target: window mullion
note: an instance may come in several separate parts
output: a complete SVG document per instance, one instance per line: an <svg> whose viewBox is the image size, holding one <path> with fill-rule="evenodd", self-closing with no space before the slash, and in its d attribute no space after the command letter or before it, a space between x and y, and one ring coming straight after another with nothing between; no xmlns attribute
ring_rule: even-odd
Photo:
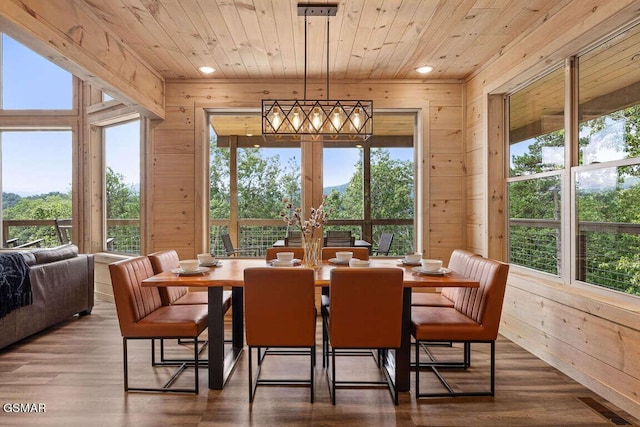
<svg viewBox="0 0 640 427"><path fill-rule="evenodd" d="M573 282L575 278L577 245L577 220L572 180L572 168L578 164L578 100L577 61L574 56L565 60L565 166L562 176L562 191L561 230L562 234L561 263L562 267L561 278L566 282Z"/></svg>

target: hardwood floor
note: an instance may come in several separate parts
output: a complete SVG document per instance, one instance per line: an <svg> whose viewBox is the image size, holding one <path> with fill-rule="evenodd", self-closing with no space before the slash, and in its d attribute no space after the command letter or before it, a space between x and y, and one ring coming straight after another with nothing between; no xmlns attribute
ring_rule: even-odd
<svg viewBox="0 0 640 427"><path fill-rule="evenodd" d="M0 351L0 405L0 426L185 426L251 425L268 426L301 425L396 426L428 425L433 426L610 426L614 424L581 399L589 398L631 425L640 425L638 421L504 338L500 338L497 345L496 380L496 397L415 400L410 393L401 393L399 406L395 407L387 390L338 390L336 407L331 404L324 370L318 356L316 371L316 396L314 405L309 403L309 389L302 388L260 387L252 406L248 401L246 353L223 391L208 391L206 370L201 370L199 395L124 393L122 377L122 344L113 303L98 302L91 315L71 320ZM162 383L172 371L168 368L150 368L149 342L132 342L129 349L131 382ZM307 359L295 355L265 361L264 375L307 376ZM338 359L342 376L363 375L362 370L376 371L373 362L367 358L343 358ZM19 413L7 412L5 405L14 403L46 404L46 412ZM484 369L488 348L473 347L473 370ZM435 378L425 372L421 378L421 387L437 386ZM188 358L189 350L172 344L171 355L183 354ZM193 380L193 370L184 373L178 381L186 383ZM483 386L474 382L458 378L456 382L466 387ZM321 330L318 323L318 353L321 348ZM435 349L440 353L451 349Z"/></svg>

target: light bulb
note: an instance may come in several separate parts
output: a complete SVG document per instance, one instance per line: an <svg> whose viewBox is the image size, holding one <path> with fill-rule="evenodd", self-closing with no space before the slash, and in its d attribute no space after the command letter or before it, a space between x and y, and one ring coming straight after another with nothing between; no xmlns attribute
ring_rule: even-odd
<svg viewBox="0 0 640 427"><path fill-rule="evenodd" d="M342 122L341 116L339 110L336 108L333 113L332 118L332 123L337 133L338 132L339 132L341 128Z"/></svg>
<svg viewBox="0 0 640 427"><path fill-rule="evenodd" d="M301 125L301 121L300 116L299 109L296 107L293 112L292 125L294 127L295 131L298 131Z"/></svg>
<svg viewBox="0 0 640 427"><path fill-rule="evenodd" d="M320 128L322 123L319 111L318 112L318 108L315 108L313 113L312 120L312 124L316 131L318 131Z"/></svg>
<svg viewBox="0 0 640 427"><path fill-rule="evenodd" d="M361 109L358 108L354 109L354 113L352 117L352 122L354 127L356 131L359 131L361 126L361 119L360 110Z"/></svg>
<svg viewBox="0 0 640 427"><path fill-rule="evenodd" d="M271 115L271 124L274 129L274 131L277 131L280 126L282 122L282 118L281 118L279 109L275 106L274 108Z"/></svg>

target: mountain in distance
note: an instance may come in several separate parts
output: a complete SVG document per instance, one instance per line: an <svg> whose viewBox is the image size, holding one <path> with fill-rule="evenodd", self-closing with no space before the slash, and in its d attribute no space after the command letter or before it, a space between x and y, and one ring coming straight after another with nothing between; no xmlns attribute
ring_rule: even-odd
<svg viewBox="0 0 640 427"><path fill-rule="evenodd" d="M338 191L341 195L345 192L348 185L348 183L347 183L335 186L325 187L323 189L323 194L325 195L329 195L334 190Z"/></svg>

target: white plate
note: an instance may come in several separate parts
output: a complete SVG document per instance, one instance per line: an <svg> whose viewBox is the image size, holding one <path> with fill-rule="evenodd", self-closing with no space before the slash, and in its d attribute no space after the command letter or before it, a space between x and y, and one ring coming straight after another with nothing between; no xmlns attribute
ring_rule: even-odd
<svg viewBox="0 0 640 427"><path fill-rule="evenodd" d="M414 262L410 262L405 259L407 258L404 258L399 261L404 265L413 266L421 266L421 262L420 261Z"/></svg>
<svg viewBox="0 0 640 427"><path fill-rule="evenodd" d="M217 260L211 263L202 263L198 265L201 267L217 267L222 265L222 264L221 260Z"/></svg>
<svg viewBox="0 0 640 427"><path fill-rule="evenodd" d="M436 276L442 276L442 275L450 273L451 271L450 269L443 267L438 270L434 271L427 271L425 270L421 267L413 267L412 270L413 271L420 274Z"/></svg>
<svg viewBox="0 0 640 427"><path fill-rule="evenodd" d="M349 265L349 260L345 261L341 261L336 258L331 258L327 261L332 264L343 265Z"/></svg>
<svg viewBox="0 0 640 427"><path fill-rule="evenodd" d="M269 265L283 267L289 266L293 266L297 265L301 263L301 259L294 259L290 261L281 261L275 260L271 260Z"/></svg>
<svg viewBox="0 0 640 427"><path fill-rule="evenodd" d="M194 275L198 275L209 271L211 269L207 267L198 267L196 270L192 271L186 271L181 268L176 268L171 270L171 272L181 275L185 276Z"/></svg>
<svg viewBox="0 0 640 427"><path fill-rule="evenodd" d="M368 267L369 265L369 261L367 260L352 259L349 263L349 266L352 267Z"/></svg>

